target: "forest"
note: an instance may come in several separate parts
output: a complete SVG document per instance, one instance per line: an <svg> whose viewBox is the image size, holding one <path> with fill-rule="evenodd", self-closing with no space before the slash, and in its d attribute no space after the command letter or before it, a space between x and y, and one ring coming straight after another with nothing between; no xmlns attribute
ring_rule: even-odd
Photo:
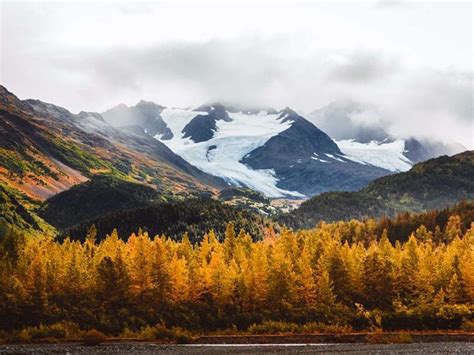
<svg viewBox="0 0 474 355"><path fill-rule="evenodd" d="M378 330L447 330L472 329L474 316L474 223L465 224L468 213L448 215L442 227L434 224L440 213L434 215L407 215L404 219L384 220L385 229L379 234L380 223L373 220L327 223L321 222L316 228L296 231L266 227L261 238L255 238L242 229L236 230L233 223L228 223L222 236L211 230L193 244L186 234L179 240L162 235L152 236L141 230L122 239L114 229L105 239L97 240L97 229L92 226L83 240L55 239L49 236L23 237L10 230L0 242L0 335L24 334L32 329L63 329L95 330L114 336L134 334L158 327L203 333L265 331L277 324L291 325L302 331L337 329L341 331ZM403 241L396 240L401 226L418 220L433 223L421 224Z"/></svg>

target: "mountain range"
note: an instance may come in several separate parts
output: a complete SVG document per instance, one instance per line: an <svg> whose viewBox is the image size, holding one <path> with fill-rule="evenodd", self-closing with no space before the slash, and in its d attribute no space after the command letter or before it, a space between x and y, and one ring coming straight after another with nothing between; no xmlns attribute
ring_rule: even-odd
<svg viewBox="0 0 474 355"><path fill-rule="evenodd" d="M306 117L287 107L283 110L246 108L234 105L208 104L192 109L171 108L144 100L131 107L121 104L102 113L81 111L76 115L61 107L37 100L21 100L0 85L0 220L24 230L49 230L69 228L108 214L195 197L221 199L227 204L252 205L254 210L266 213L279 212L271 206L271 199L313 199L303 204L302 210L316 202L322 206L330 191L360 191L352 193L370 201L396 195L400 180L407 181L404 188L420 177L410 173L419 168L416 162L461 149L414 138L405 139L390 137L383 130L361 126L356 135L336 133L327 124L339 120L341 127L351 114L342 115L343 110L326 109ZM430 198L419 194L413 197L413 203L402 206L415 211L470 196L470 186L450 199L440 195L438 203L425 203ZM389 179L392 191L382 194L369 192ZM386 203L375 215L396 210ZM338 213L341 218L351 214ZM408 175L399 174L409 170Z"/></svg>
<svg viewBox="0 0 474 355"><path fill-rule="evenodd" d="M349 131L337 134L331 129L330 135L313 124L315 113L311 121L289 108L278 111L274 109L247 109L230 105L225 106L218 103L201 106L195 109L168 108L151 102L142 101L130 108L122 104L102 113L106 122L115 127L141 135L154 137L188 162L207 173L220 177L230 184L251 188L269 197L305 198L329 191L341 190L352 191L360 189L376 178L396 172L409 170L415 163L444 154L452 154L462 151L463 147L445 145L426 140L419 140L412 137L405 139L391 137L382 129L361 125L350 139ZM341 126L348 127L349 113L331 105L322 111L324 119L320 119L323 127Z"/></svg>

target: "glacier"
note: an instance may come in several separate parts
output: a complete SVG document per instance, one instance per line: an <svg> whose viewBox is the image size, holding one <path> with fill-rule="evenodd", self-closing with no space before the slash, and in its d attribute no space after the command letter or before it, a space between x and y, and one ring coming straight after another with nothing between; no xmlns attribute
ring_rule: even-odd
<svg viewBox="0 0 474 355"><path fill-rule="evenodd" d="M292 121L283 122L285 117L279 118L279 114L268 114L263 111L256 115L237 113L228 113L232 121L228 122L222 120L216 121L217 129L211 139L204 142L196 143L189 138L183 138L182 130L187 123L198 114L207 114L202 112L173 108L166 108L161 112L161 116L173 133L173 138L169 140L161 140L159 135L154 137L165 144L175 153L179 155L191 164L210 174L221 177L231 184L245 186L260 192L270 198L285 197L304 198L305 196L298 192L285 190L277 187L278 179L272 169L264 169L254 170L239 161L252 151L261 146L272 137L291 127Z"/></svg>

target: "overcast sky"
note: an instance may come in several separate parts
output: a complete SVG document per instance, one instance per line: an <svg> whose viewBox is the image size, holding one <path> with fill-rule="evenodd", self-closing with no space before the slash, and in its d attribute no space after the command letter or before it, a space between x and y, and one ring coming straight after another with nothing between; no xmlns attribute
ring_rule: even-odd
<svg viewBox="0 0 474 355"><path fill-rule="evenodd" d="M308 113L335 101L350 100L377 107L377 117L368 117L383 122L392 133L404 135L424 133L434 137L454 139L474 149L473 96L473 2L439 2L377 1L344 3L338 2L299 2L242 1L238 3L198 2L187 3L178 1L133 3L89 2L74 3L54 2L7 2L0 0L0 83L22 98L36 98L63 106L72 111L103 111L121 102L131 106L141 99L151 100L167 106L196 106L204 102L220 101L280 108L290 106L302 113Z"/></svg>

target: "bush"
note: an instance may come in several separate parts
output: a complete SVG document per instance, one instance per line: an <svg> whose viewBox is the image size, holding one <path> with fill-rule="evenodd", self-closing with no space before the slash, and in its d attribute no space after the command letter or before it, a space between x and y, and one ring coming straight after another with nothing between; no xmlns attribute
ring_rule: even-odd
<svg viewBox="0 0 474 355"><path fill-rule="evenodd" d="M246 330L252 334L274 334L289 333L293 334L298 333L306 334L313 333L329 333L334 334L349 333L353 331L352 327L347 325L335 325L327 324L316 322L312 322L301 325L282 321L266 321L260 324L253 324Z"/></svg>
<svg viewBox="0 0 474 355"><path fill-rule="evenodd" d="M174 339L177 344L188 344L192 343L193 339L188 333L180 330L175 333Z"/></svg>
<svg viewBox="0 0 474 355"><path fill-rule="evenodd" d="M406 333L393 334L389 334L380 332L377 333L370 334L365 337L365 339L368 343L375 344L397 344L412 343L413 339L410 334Z"/></svg>
<svg viewBox="0 0 474 355"><path fill-rule="evenodd" d="M83 334L82 339L83 343L88 346L95 346L99 345L105 341L106 340L106 336L101 332L94 329L93 329Z"/></svg>
<svg viewBox="0 0 474 355"><path fill-rule="evenodd" d="M17 332L14 332L5 338L9 342L28 342L30 341L53 342L60 339L66 339L79 334L79 328L76 324L68 322L61 323L57 323L49 325L42 325L24 328Z"/></svg>
<svg viewBox="0 0 474 355"><path fill-rule="evenodd" d="M461 329L468 332L474 332L474 320L465 320L462 322Z"/></svg>
<svg viewBox="0 0 474 355"><path fill-rule="evenodd" d="M43 339L47 338L62 339L66 338L67 333L61 324L56 324L48 326L41 325L37 327L30 328L30 340L36 340Z"/></svg>
<svg viewBox="0 0 474 355"><path fill-rule="evenodd" d="M282 321L265 321L260 324L253 324L248 328L248 332L252 334L270 334L291 333L297 333L300 327L296 324Z"/></svg>
<svg viewBox="0 0 474 355"><path fill-rule="evenodd" d="M352 327L347 325L333 325L315 322L311 322L305 324L300 327L300 333L325 333L338 334L349 333L353 332Z"/></svg>
<svg viewBox="0 0 474 355"><path fill-rule="evenodd" d="M186 331L178 327L168 328L163 325L159 324L152 327L148 326L142 328L138 334L138 337L145 340L157 340L173 342L183 344L192 342L192 336Z"/></svg>

